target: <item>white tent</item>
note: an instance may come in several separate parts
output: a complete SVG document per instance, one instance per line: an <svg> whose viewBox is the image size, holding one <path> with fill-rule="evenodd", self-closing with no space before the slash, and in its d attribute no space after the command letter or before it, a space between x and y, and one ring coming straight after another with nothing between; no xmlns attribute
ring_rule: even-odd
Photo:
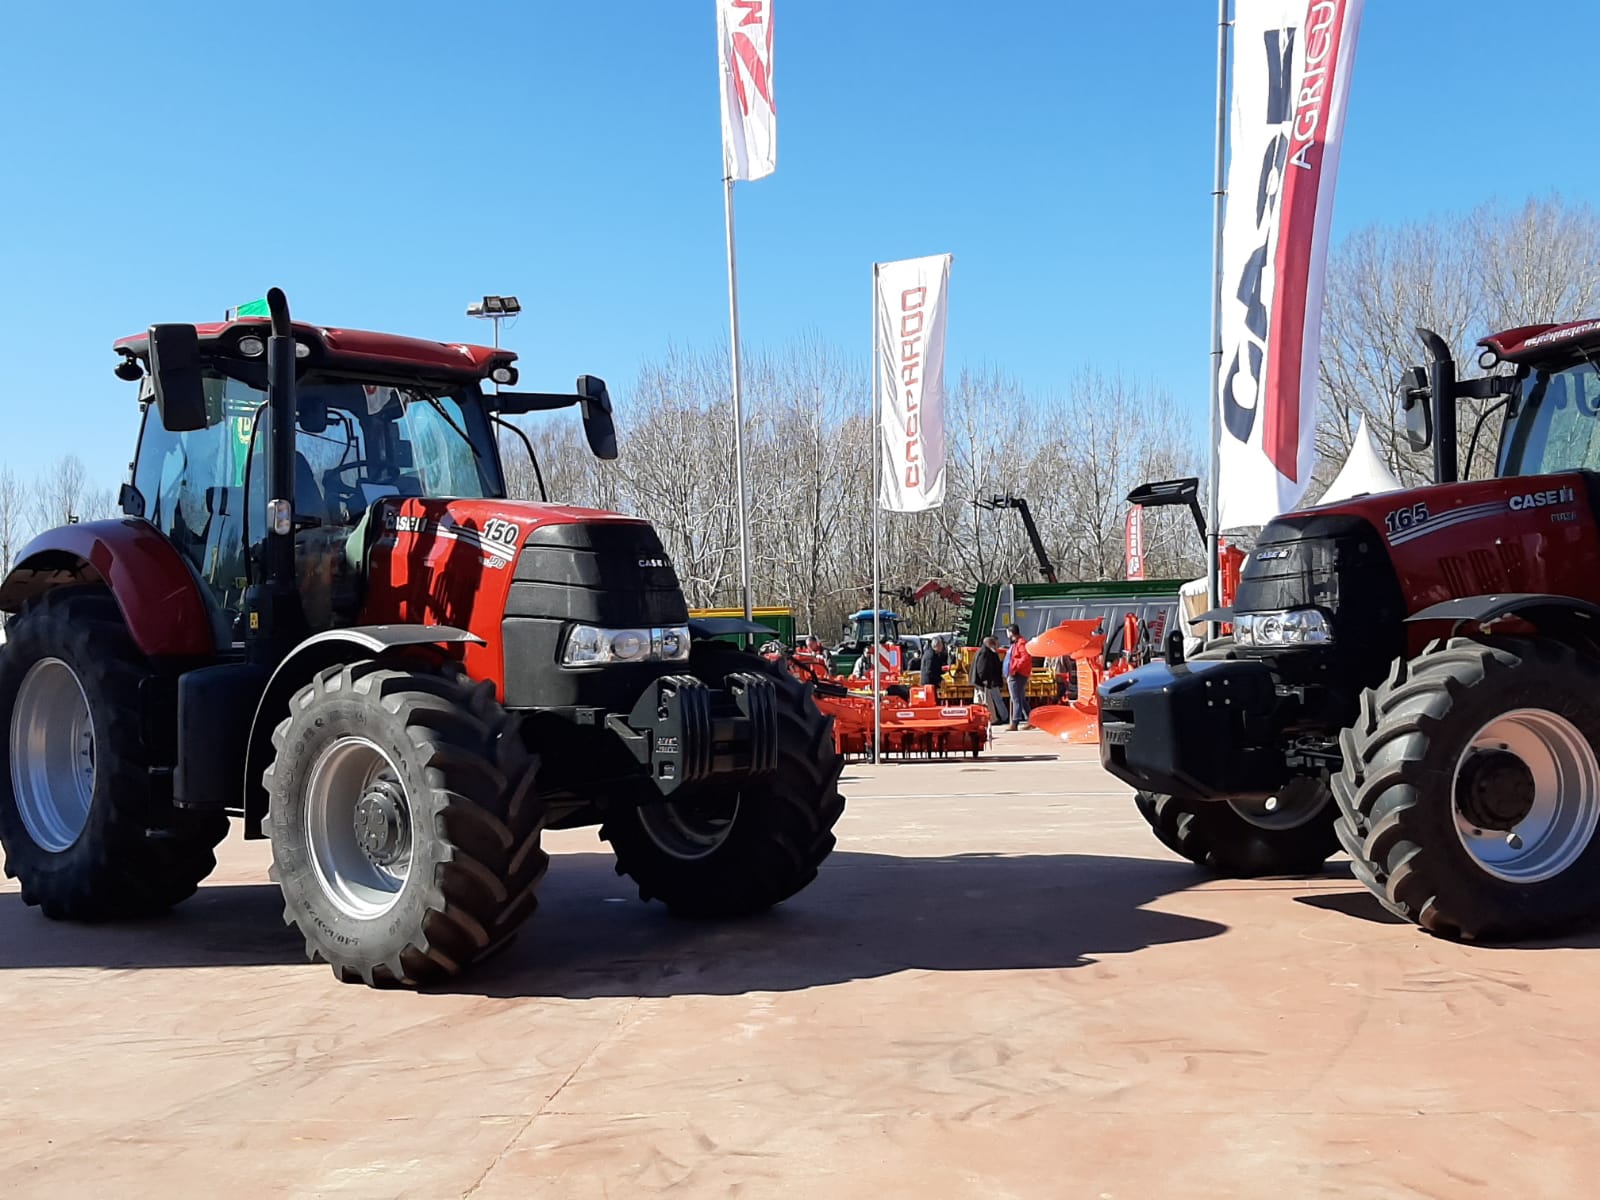
<svg viewBox="0 0 1600 1200"><path fill-rule="evenodd" d="M1351 451L1342 468L1327 490L1316 502L1321 505L1354 498L1361 495L1383 493L1398 490L1403 486L1386 465L1375 449L1364 416L1360 422Z"/></svg>

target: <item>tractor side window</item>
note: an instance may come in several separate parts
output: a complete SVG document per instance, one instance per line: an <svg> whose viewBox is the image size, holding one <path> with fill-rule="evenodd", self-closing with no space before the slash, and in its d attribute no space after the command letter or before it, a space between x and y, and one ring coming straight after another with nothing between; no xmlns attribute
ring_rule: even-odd
<svg viewBox="0 0 1600 1200"><path fill-rule="evenodd" d="M1508 475L1533 475L1575 470L1600 471L1600 371L1587 362L1556 372L1537 371L1524 385L1522 408L1508 432L1506 459L1501 473Z"/></svg>
<svg viewBox="0 0 1600 1200"><path fill-rule="evenodd" d="M207 425L197 431L175 432L165 429L154 404L147 408L132 482L145 499L145 516L163 532L209 586L222 609L232 617L241 610L245 585L243 526L245 507L244 482L253 420L261 395L239 382L209 375L205 381Z"/></svg>

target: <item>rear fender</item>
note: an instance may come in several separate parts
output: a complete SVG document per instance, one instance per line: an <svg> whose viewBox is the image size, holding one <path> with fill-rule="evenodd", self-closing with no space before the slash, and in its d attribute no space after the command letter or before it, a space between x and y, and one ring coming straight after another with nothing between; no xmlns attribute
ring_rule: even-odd
<svg viewBox="0 0 1600 1200"><path fill-rule="evenodd" d="M62 526L40 534L25 546L0 588L0 611L16 613L37 596L55 587L93 583L106 587L118 604L134 644L149 657L210 657L217 653L220 618L214 604L208 605L200 580L171 543L151 523L134 517Z"/></svg>
<svg viewBox="0 0 1600 1200"><path fill-rule="evenodd" d="M289 700L320 671L332 666L389 655L407 649L454 644L483 644L483 638L456 627L407 624L387 624L334 629L309 637L278 665L263 691L250 728L243 778L245 838L261 838L268 797L260 779L272 757L271 735L279 722L288 714Z"/></svg>

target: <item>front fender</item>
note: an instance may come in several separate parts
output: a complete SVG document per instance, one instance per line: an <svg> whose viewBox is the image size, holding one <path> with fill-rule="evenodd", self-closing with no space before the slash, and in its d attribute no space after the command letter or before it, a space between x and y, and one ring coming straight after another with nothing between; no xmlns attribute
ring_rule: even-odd
<svg viewBox="0 0 1600 1200"><path fill-rule="evenodd" d="M1508 617L1517 617L1554 636L1581 636L1590 640L1600 639L1600 606L1572 596L1530 593L1505 593L1454 598L1425 608L1405 618L1407 623L1448 622L1455 628L1465 624L1487 625L1496 620Z"/></svg>
<svg viewBox="0 0 1600 1200"><path fill-rule="evenodd" d="M325 631L303 641L275 668L255 709L245 758L244 793L245 837L259 838L268 800L260 779L270 759L272 731L288 711L289 699L319 671L331 666L376 657L407 647L455 644L483 644L483 638L456 627L409 624L388 624L350 627Z"/></svg>
<svg viewBox="0 0 1600 1200"><path fill-rule="evenodd" d="M16 613L29 601L54 587L86 583L102 583L116 600L136 647L150 657L209 657L217 652L213 618L201 593L201 582L173 545L150 522L136 518L120 518L62 526L44 532L28 543L0 587L0 610Z"/></svg>

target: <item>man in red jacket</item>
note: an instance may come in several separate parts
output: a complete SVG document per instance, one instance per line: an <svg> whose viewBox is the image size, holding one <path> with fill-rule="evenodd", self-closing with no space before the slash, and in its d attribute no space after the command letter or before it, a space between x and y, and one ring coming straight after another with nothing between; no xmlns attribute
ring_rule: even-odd
<svg viewBox="0 0 1600 1200"><path fill-rule="evenodd" d="M1005 672L1010 698L1010 730L1018 730L1020 721L1024 727L1028 727L1028 711L1026 699L1026 691L1033 667L1032 659L1018 626L1012 623L1007 630L1010 642L1005 662Z"/></svg>

